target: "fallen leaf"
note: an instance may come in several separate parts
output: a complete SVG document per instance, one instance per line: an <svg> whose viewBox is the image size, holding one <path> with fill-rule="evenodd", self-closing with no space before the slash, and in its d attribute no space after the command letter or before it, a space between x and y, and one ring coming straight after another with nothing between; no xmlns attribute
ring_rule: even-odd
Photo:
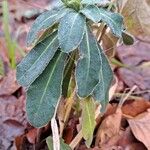
<svg viewBox="0 0 150 150"><path fill-rule="evenodd" d="M35 144L36 142L37 133L37 129L35 128L34 128L30 130L29 131L26 135L26 136L28 140L31 144Z"/></svg>
<svg viewBox="0 0 150 150"><path fill-rule="evenodd" d="M116 50L117 50L117 54L122 63L126 64L130 66L136 66L140 64L142 62L146 61L150 61L150 46L149 42L139 41L141 40L136 40L134 44L130 46L122 45L118 46ZM145 37L140 38L142 39Z"/></svg>
<svg viewBox="0 0 150 150"><path fill-rule="evenodd" d="M20 88L20 84L19 86L16 80L16 71L14 70L10 70L8 74L6 74L8 75L4 77L2 81L0 81L0 96L3 95L10 95L14 93L14 92Z"/></svg>
<svg viewBox="0 0 150 150"><path fill-rule="evenodd" d="M123 114L130 116L135 117L140 114L147 110L149 107L150 109L150 101L147 101L143 99L139 100L130 100L126 101L122 107L122 110Z"/></svg>
<svg viewBox="0 0 150 150"><path fill-rule="evenodd" d="M126 150L147 150L147 148L141 143L133 143L131 144L126 146Z"/></svg>
<svg viewBox="0 0 150 150"><path fill-rule="evenodd" d="M22 149L22 145L25 137L24 135L20 136L15 137L14 143L16 144L14 144L17 150L21 150Z"/></svg>
<svg viewBox="0 0 150 150"><path fill-rule="evenodd" d="M135 93L140 93L137 95L140 95L146 99L149 100L150 98L150 91L149 93L150 87L150 68L135 68L131 70L132 69L120 68L119 67L118 72L119 78L130 88L131 88L135 85L137 85L137 90L136 88Z"/></svg>
<svg viewBox="0 0 150 150"><path fill-rule="evenodd" d="M103 120L99 128L96 136L96 140L95 144L96 146L100 145L99 146L103 144L106 144L109 140L112 137L118 134L120 129L121 120L122 116L122 112L120 108L117 108L116 112L115 113L108 116Z"/></svg>
<svg viewBox="0 0 150 150"><path fill-rule="evenodd" d="M112 85L109 91L109 102L111 100L114 95L116 90L118 86L118 80L116 76L114 78L114 82L113 80L114 84L113 82Z"/></svg>
<svg viewBox="0 0 150 150"><path fill-rule="evenodd" d="M25 98L26 97L22 96L18 99L16 97L12 96L1 96L0 99L0 144L0 149L5 149L3 150L10 148L12 145L13 144L12 141L14 141L16 136L19 136L23 134L27 124L27 122L25 114L25 106L24 101L25 103Z"/></svg>
<svg viewBox="0 0 150 150"><path fill-rule="evenodd" d="M26 123L25 108L25 98L26 97L22 96L18 99L16 97L12 96L2 96L4 97L0 97L0 120L5 121L11 119L19 121L21 124L26 125L27 121Z"/></svg>
<svg viewBox="0 0 150 150"><path fill-rule="evenodd" d="M122 147L119 145L117 145L117 143L120 138L120 137L123 133L122 129L121 131L120 129L119 133L111 137L107 142L108 143L101 144L100 147L101 150L110 150L114 149L112 150L117 149Z"/></svg>
<svg viewBox="0 0 150 150"><path fill-rule="evenodd" d="M132 119L128 119L128 122L133 133L136 138L140 141L146 146L148 150L150 150L150 133L149 135L150 131L150 109L148 109L148 111L141 114L140 114L134 118Z"/></svg>
<svg viewBox="0 0 150 150"><path fill-rule="evenodd" d="M120 11L121 13L124 17L125 26L126 26L128 31L132 33L134 35L150 35L150 19L149 21L150 15L150 4L148 0L142 0L142 3L141 0L121 0L123 1L119 1Z"/></svg>
<svg viewBox="0 0 150 150"><path fill-rule="evenodd" d="M137 142L133 134L132 133L131 128L129 127L127 127L125 131L124 131L122 135L120 135L118 142L117 140L117 145L118 145L125 149L130 145L136 142Z"/></svg>
<svg viewBox="0 0 150 150"><path fill-rule="evenodd" d="M106 54L109 58L114 57L116 48L116 44L118 40L118 38L114 37L112 33L111 32L107 32L109 33L104 34L102 38L102 45Z"/></svg>

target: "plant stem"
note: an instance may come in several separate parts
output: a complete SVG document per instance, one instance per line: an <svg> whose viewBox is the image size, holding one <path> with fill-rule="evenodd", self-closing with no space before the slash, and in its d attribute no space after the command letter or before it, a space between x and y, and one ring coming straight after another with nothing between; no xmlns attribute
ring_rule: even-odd
<svg viewBox="0 0 150 150"><path fill-rule="evenodd" d="M4 32L6 43L8 50L10 62L10 66L14 69L16 67L15 52L15 47L16 47L14 42L12 41L9 29L9 20L8 22L9 18L9 14L8 14L9 12L8 7L8 3L6 0L2 2L3 16L3 22Z"/></svg>

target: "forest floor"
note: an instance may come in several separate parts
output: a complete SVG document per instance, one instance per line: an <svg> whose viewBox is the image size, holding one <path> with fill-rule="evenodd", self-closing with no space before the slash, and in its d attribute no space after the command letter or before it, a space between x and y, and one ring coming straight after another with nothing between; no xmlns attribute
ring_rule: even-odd
<svg viewBox="0 0 150 150"><path fill-rule="evenodd" d="M115 48L115 60L112 61L112 66L116 79L111 92L112 96L111 100L107 107L105 114L101 117L97 116L97 125L94 134L93 144L89 150L143 150L150 149L150 36L146 36L142 35L135 35L135 41L133 45L129 46L118 44ZM11 150L15 149L20 150L44 150L48 149L45 142L45 138L51 135L50 124L40 129L36 129L29 124L27 120L25 108L25 101L26 97L25 90L16 82L16 69L12 69L10 66L10 58L8 50L8 44L6 41L6 36L4 32L4 27L2 5L0 8L0 70L1 73L0 78L0 150ZM35 0L9 0L9 27L12 39L12 41L17 43L17 48L15 56L16 62L18 64L26 53L30 51L31 48L26 48L26 36L33 22L39 14L46 9L50 0L45 1ZM68 144L75 138L78 133L78 128L80 125L80 119L72 113L70 117L67 125L64 130L63 137L64 141ZM88 149L85 144L83 139L81 139L76 149L79 150L84 150Z"/></svg>

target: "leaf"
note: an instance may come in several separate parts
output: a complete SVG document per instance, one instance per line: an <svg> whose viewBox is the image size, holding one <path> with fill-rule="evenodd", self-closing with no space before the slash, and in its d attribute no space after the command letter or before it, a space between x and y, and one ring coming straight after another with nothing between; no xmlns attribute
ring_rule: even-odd
<svg viewBox="0 0 150 150"><path fill-rule="evenodd" d="M102 63L102 68L100 74L100 81L96 87L93 92L93 96L95 100L99 101L101 103L102 107L101 111L104 112L107 104L109 100L109 91L111 84L111 83L113 79L113 74L110 66L108 61L106 57L103 53L101 53Z"/></svg>
<svg viewBox="0 0 150 150"><path fill-rule="evenodd" d="M82 0L81 3L84 4L92 4L105 5L109 3L109 0Z"/></svg>
<svg viewBox="0 0 150 150"><path fill-rule="evenodd" d="M38 35L39 32L48 28L52 27L54 24L59 22L60 18L62 18L65 14L67 12L66 9L62 8L60 9L54 10L50 10L43 13L36 19L31 28L28 34L27 39L27 45L30 45L37 39Z"/></svg>
<svg viewBox="0 0 150 150"><path fill-rule="evenodd" d="M148 111L141 114L139 114L139 115L132 119L128 119L128 122L132 131L134 135L137 139L138 140L142 142L147 148L148 149L150 149L150 133L149 135L150 127L150 109L148 109Z"/></svg>
<svg viewBox="0 0 150 150"><path fill-rule="evenodd" d="M141 36L141 35L145 36L149 36L150 34L150 5L149 0L142 0L142 3L141 0L121 0L117 2L120 4L119 7L120 12L124 17L124 21L126 28L127 26L127 31L134 35L135 36Z"/></svg>
<svg viewBox="0 0 150 150"><path fill-rule="evenodd" d="M4 65L2 60L0 56L0 77L3 76L4 76Z"/></svg>
<svg viewBox="0 0 150 150"><path fill-rule="evenodd" d="M63 83L62 88L63 86L62 92L64 97L68 97L69 93L68 94L70 87L71 89L70 84L72 80L71 76L72 76L73 69L75 66L75 62L74 64L75 58L75 54L77 54L73 52L71 56L70 54L70 58L67 64L65 69Z"/></svg>
<svg viewBox="0 0 150 150"><path fill-rule="evenodd" d="M76 72L76 80L78 89L77 93L78 92L79 97L86 97L90 95L93 91L93 90L98 83L99 81L99 75L101 67L101 62L102 64L100 57L100 47L99 47L95 38L91 32L89 28L90 27L86 27L86 31L85 32L84 37L80 45L79 46L80 58L77 63Z"/></svg>
<svg viewBox="0 0 150 150"><path fill-rule="evenodd" d="M93 5L88 5L88 6L82 9L81 12L88 18L94 22L97 23L100 21L102 21L108 25L112 31L113 33L114 34L119 37L122 37L123 23L123 18L120 14L116 13L113 13L102 8L98 8L97 6Z"/></svg>
<svg viewBox="0 0 150 150"><path fill-rule="evenodd" d="M126 32L122 32L123 43L127 45L132 45L134 42L134 40L132 36Z"/></svg>
<svg viewBox="0 0 150 150"><path fill-rule="evenodd" d="M48 146L48 148L49 150L53 150L53 141L51 136L50 136L46 138L46 142ZM59 150L71 150L71 149L68 145L64 143L63 139L60 139L60 143L61 149Z"/></svg>
<svg viewBox="0 0 150 150"><path fill-rule="evenodd" d="M91 144L93 139L93 134L95 127L96 123L95 118L95 105L93 99L89 97L89 98L86 99L82 101L82 131L83 137L86 141L86 144L89 148Z"/></svg>
<svg viewBox="0 0 150 150"><path fill-rule="evenodd" d="M17 91L20 87L20 86L16 81L16 70L9 70L9 71L6 76L5 75L1 81L0 79L0 96L7 95L11 95Z"/></svg>
<svg viewBox="0 0 150 150"><path fill-rule="evenodd" d="M113 137L117 135L118 135L120 128L122 116L122 112L120 108L118 107L115 113L108 116L103 120L98 130L96 137L96 142L95 142L96 144L94 145L98 145L102 146L101 145L106 143Z"/></svg>
<svg viewBox="0 0 150 150"><path fill-rule="evenodd" d="M80 44L84 34L85 25L86 21L84 16L79 13L78 13L74 11L67 13L61 20L59 25L58 32L58 37L61 49L61 51L66 52L64 53L68 53L76 49L79 45Z"/></svg>
<svg viewBox="0 0 150 150"><path fill-rule="evenodd" d="M47 124L54 114L56 104L61 95L62 90L61 88L62 84L64 67L66 62L66 54L60 52L56 54L52 60L48 65L44 71L32 84L29 88L27 92L27 102L26 106L28 118L30 123L34 126L37 127L41 127Z"/></svg>
<svg viewBox="0 0 150 150"><path fill-rule="evenodd" d="M115 53L117 45L116 45L118 41L118 38L116 37L109 31L109 32L104 34L102 37L102 46L107 57L109 58L113 58L115 55Z"/></svg>
<svg viewBox="0 0 150 150"><path fill-rule="evenodd" d="M127 103L126 103L122 106L122 110L123 114L127 115L128 116L135 117L140 114L141 114L147 110L149 107L150 109L150 101L148 101L144 99L140 98L142 99L136 100L128 100Z"/></svg>
<svg viewBox="0 0 150 150"><path fill-rule="evenodd" d="M53 57L59 46L59 43L57 37L57 31L50 35L50 36L46 38L34 47L29 53L21 62L17 67L17 79L18 81L22 86L27 87L41 74L46 67L47 65Z"/></svg>

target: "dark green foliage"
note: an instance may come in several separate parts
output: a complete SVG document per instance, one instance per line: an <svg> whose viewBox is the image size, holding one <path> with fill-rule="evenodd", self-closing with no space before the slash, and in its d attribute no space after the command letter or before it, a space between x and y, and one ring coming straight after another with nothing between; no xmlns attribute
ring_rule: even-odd
<svg viewBox="0 0 150 150"><path fill-rule="evenodd" d="M23 86L28 87L43 71L47 65L53 57L59 46L59 44L57 36L57 32L54 32L54 33L46 38L35 46L30 52L22 61L17 67L17 79L19 83Z"/></svg>
<svg viewBox="0 0 150 150"><path fill-rule="evenodd" d="M52 60L48 65L44 71L32 84L29 88L27 94L27 106L26 106L29 122L36 127L40 127L48 123L49 121L52 117L58 100L61 96L62 92L62 86L61 88L63 77L63 72L65 67L66 61L66 54L62 52L58 52L58 54L56 54Z"/></svg>
<svg viewBox="0 0 150 150"><path fill-rule="evenodd" d="M28 45L34 44L37 38L41 40L34 46L30 53L24 58L17 68L17 79L21 85L27 87L27 113L29 121L36 127L41 127L47 124L51 119L54 113L55 107L62 95L67 96L68 86L71 79L71 75L75 72L75 76L77 91L77 93L81 98L92 97L102 103L103 110L108 102L108 94L113 76L109 63L101 47L92 33L88 24L89 19L96 23L103 22L107 24L116 36L121 37L122 35L123 23L123 19L121 15L108 11L104 8L101 7L109 2L106 0L81 0L61 0L65 5L56 9L47 11L39 16L34 23L28 35L27 41ZM38 38L41 32L46 31L40 36L43 38ZM45 39L42 35L46 35ZM99 7L95 4L100 4ZM74 64L77 64L76 68Z"/></svg>
<svg viewBox="0 0 150 150"><path fill-rule="evenodd" d="M102 61L100 58L100 51L99 47L95 38L91 32L89 28L90 27L86 27L86 28L83 40L82 41L79 46L79 53L80 57L77 64L76 71L77 91L79 96L83 98L84 98L90 95L93 91L93 90L98 83L99 81L99 77Z"/></svg>

